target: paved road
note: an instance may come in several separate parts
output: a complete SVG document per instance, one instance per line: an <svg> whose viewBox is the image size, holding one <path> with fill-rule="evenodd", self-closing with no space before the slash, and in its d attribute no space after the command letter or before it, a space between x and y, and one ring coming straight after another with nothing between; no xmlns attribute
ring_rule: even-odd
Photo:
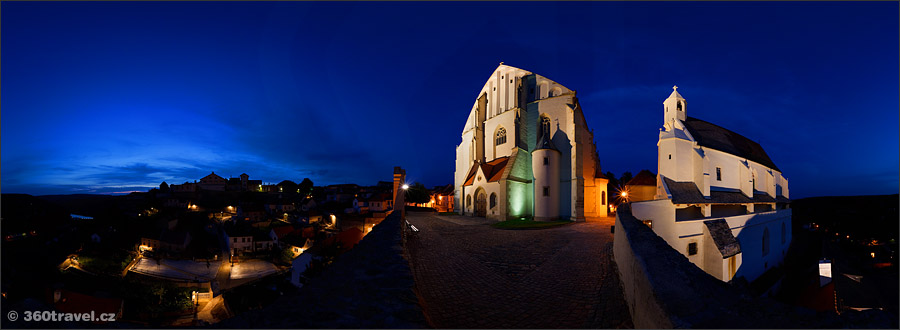
<svg viewBox="0 0 900 330"><path fill-rule="evenodd" d="M411 266L423 309L432 326L438 328L629 328L633 327L621 290L612 254L612 235L609 228L614 224L614 218L606 218L593 222L583 222L545 230L503 230L491 228L485 219L456 216L438 216L431 213L410 213L407 220L421 231L407 243Z"/></svg>

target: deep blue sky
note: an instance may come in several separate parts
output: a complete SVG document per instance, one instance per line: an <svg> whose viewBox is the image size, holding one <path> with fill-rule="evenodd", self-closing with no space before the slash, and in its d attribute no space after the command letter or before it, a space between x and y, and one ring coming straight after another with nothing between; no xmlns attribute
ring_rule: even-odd
<svg viewBox="0 0 900 330"><path fill-rule="evenodd" d="M147 189L165 180L170 184L196 180L212 171L227 178L244 173L267 182L310 178L318 185L349 182L367 185L390 179L393 165L406 167L409 178L429 186L452 183L456 144L478 91L501 61L545 76L577 91L590 128L594 130L604 172L656 170L656 140L662 121L662 103L676 83L688 103L688 115L715 123L760 142L789 180L792 198L826 195L888 194L898 192L898 112L898 39L898 2L809 2L493 3L471 2L448 3L170 2L2 2L2 168L2 193L104 193Z"/></svg>

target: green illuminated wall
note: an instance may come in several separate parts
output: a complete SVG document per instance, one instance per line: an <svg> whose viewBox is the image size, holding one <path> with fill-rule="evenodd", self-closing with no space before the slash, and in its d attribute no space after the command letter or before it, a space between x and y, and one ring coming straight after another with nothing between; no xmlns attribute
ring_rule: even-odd
<svg viewBox="0 0 900 330"><path fill-rule="evenodd" d="M517 149L511 157L512 167L507 178L507 194L508 206L507 219L517 219L523 217L531 217L533 208L532 172L531 165L531 154L522 149Z"/></svg>

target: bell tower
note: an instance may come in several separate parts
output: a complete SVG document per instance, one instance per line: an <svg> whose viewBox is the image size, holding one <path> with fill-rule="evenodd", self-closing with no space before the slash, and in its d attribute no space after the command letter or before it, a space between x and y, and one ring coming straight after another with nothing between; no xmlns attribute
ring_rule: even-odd
<svg viewBox="0 0 900 330"><path fill-rule="evenodd" d="M669 96L663 103L664 107L664 124L668 124L672 122L676 119L683 121L686 119L686 101L677 91L678 86L673 86L673 92Z"/></svg>

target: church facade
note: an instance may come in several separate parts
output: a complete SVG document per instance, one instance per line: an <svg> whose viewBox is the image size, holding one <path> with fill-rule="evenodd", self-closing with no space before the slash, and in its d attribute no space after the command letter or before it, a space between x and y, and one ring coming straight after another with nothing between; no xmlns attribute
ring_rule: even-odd
<svg viewBox="0 0 900 330"><path fill-rule="evenodd" d="M785 254L791 242L791 216L788 181L759 144L741 135L711 123L686 115L686 101L674 86L673 91L663 103L664 121L659 133L658 148L658 172L654 200L631 203L633 216L647 223L661 237L693 263L708 273L724 281L739 277L752 281L767 271L783 263Z"/></svg>
<svg viewBox="0 0 900 330"><path fill-rule="evenodd" d="M510 219L531 218L538 220L551 220L562 219L580 221L588 217L607 217L607 179L602 175L592 132L588 127L581 107L574 91L545 77L501 63L478 93L461 134L461 143L457 146L454 180L455 212L466 215L484 217L501 221Z"/></svg>

